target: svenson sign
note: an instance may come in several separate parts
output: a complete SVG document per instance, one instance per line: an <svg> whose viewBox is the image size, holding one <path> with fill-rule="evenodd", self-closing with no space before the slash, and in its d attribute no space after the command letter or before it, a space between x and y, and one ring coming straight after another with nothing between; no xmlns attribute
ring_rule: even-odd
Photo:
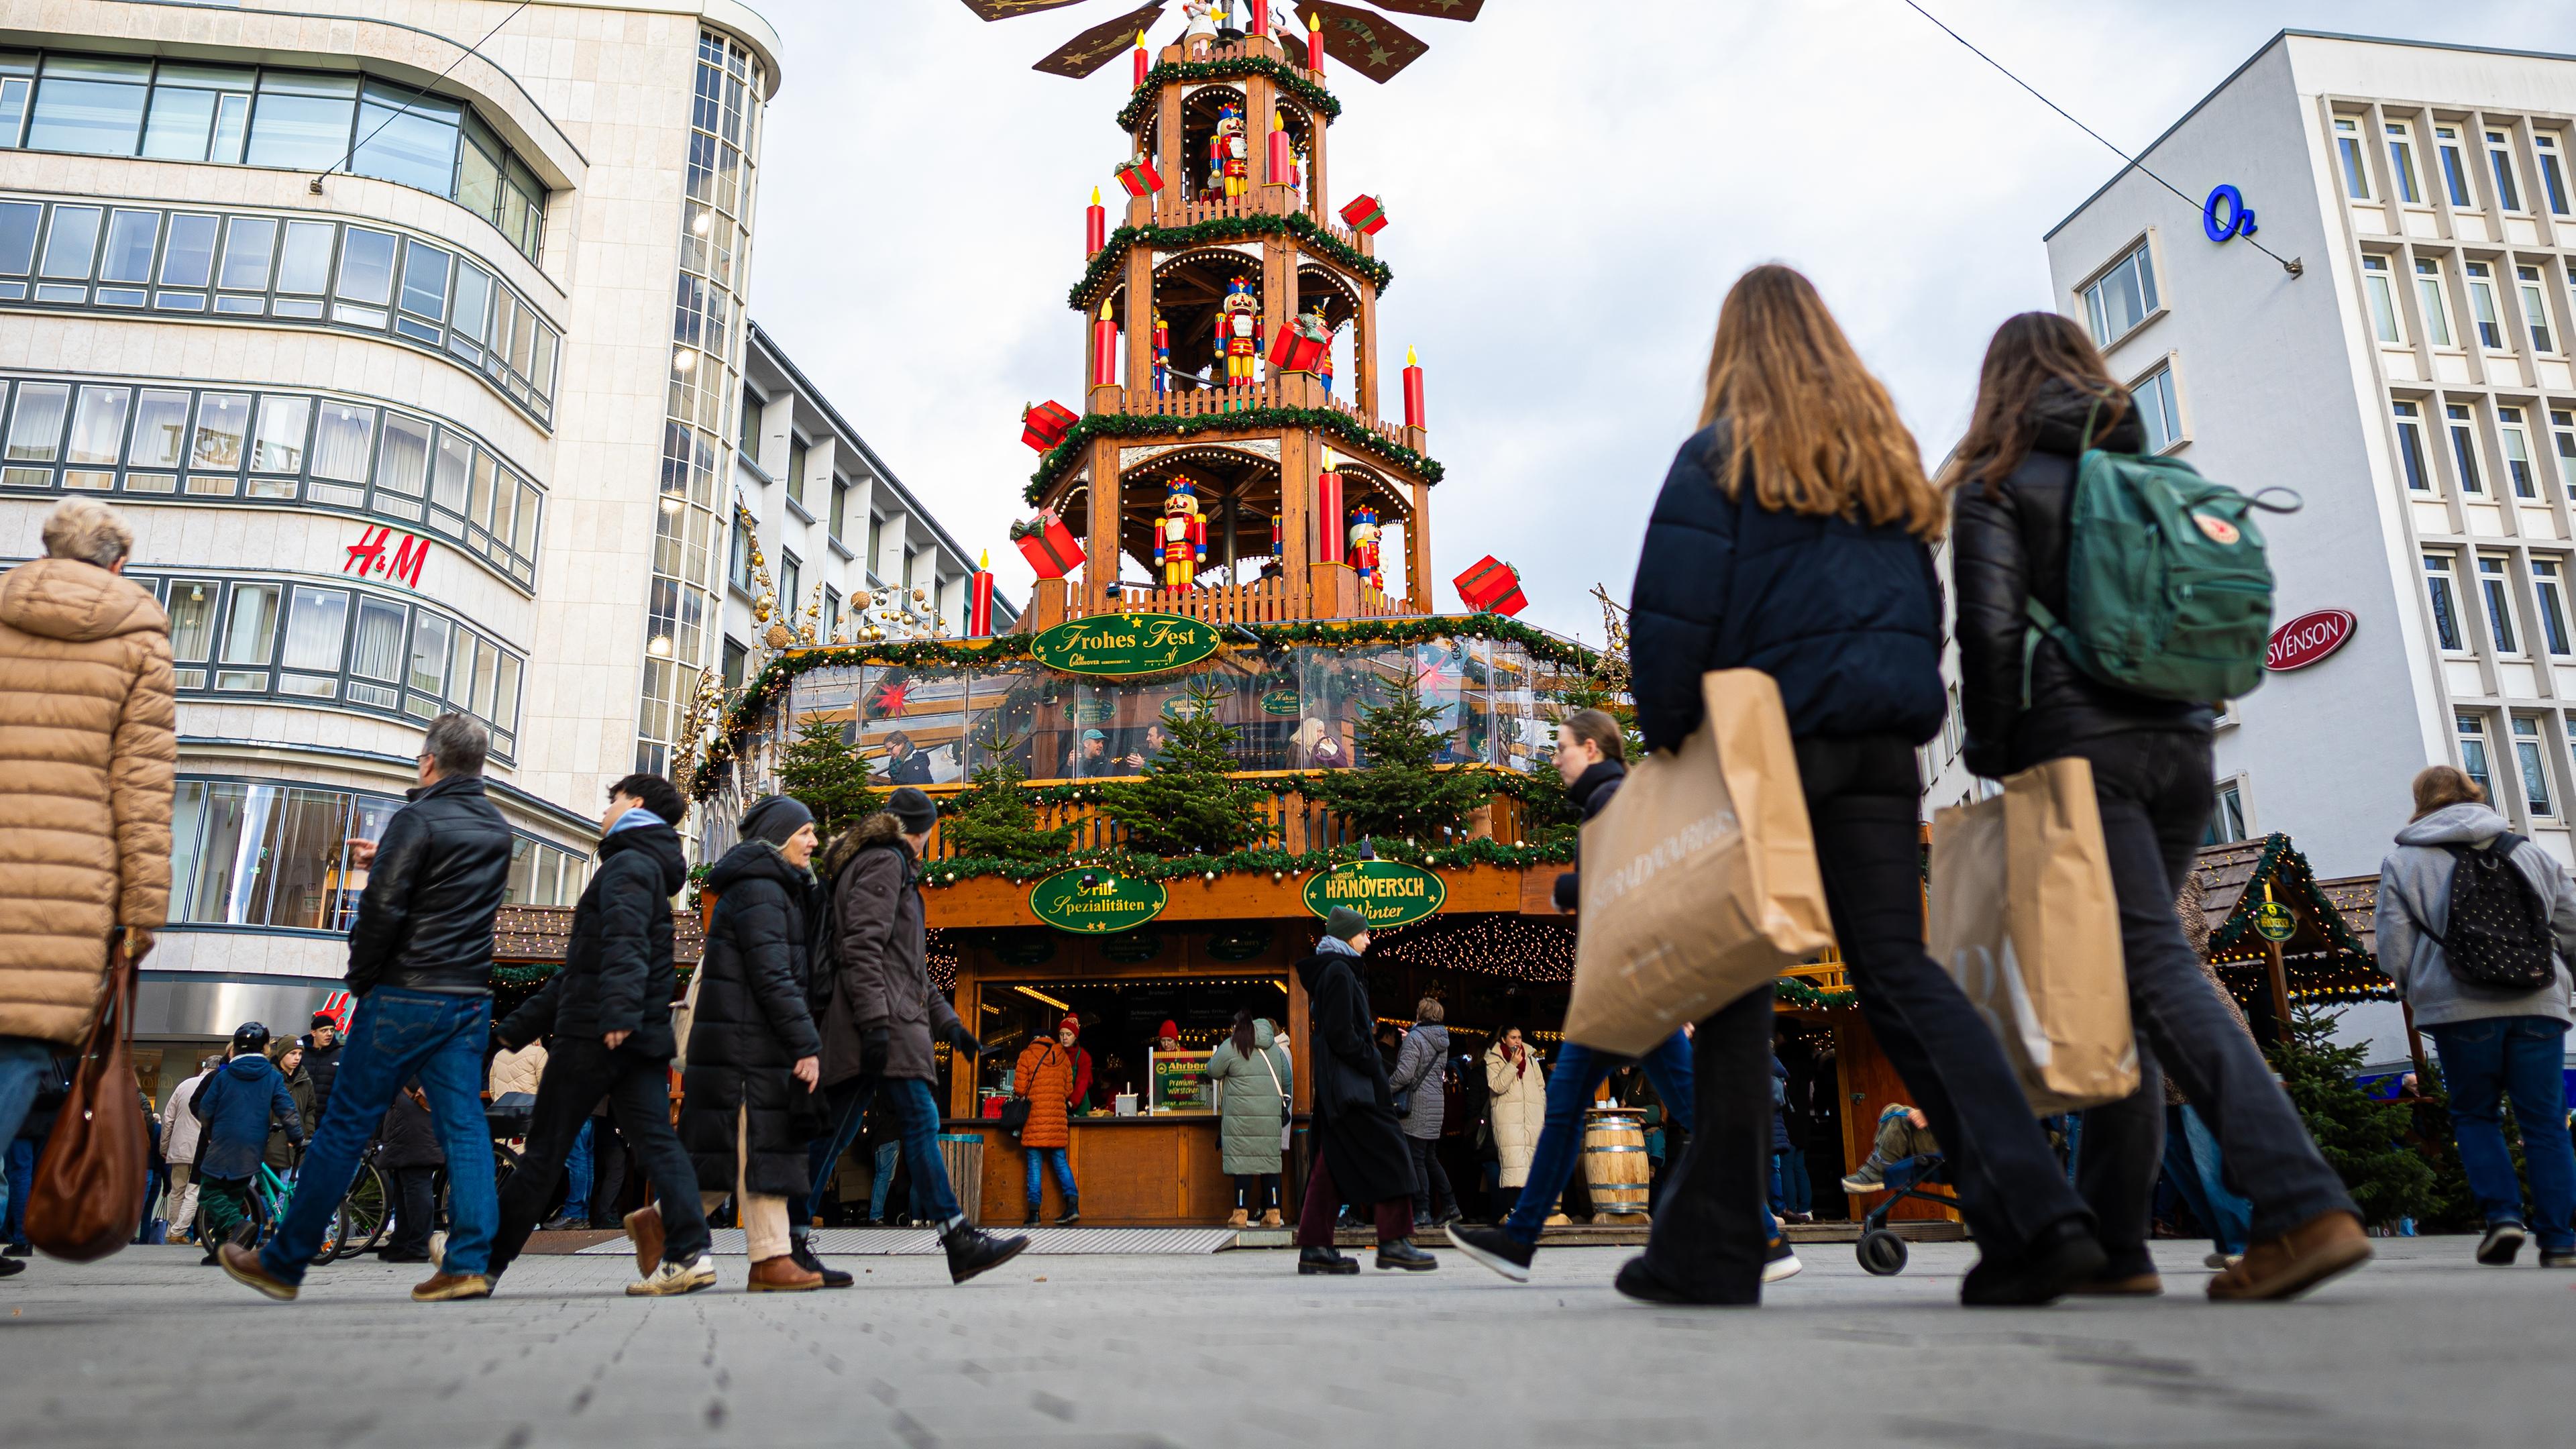
<svg viewBox="0 0 2576 1449"><path fill-rule="evenodd" d="M2266 671L2285 672L2316 664L2340 649L2351 638L2356 622L2354 614L2340 609L2325 609L2304 614L2280 626L2271 636L2265 662Z"/></svg>

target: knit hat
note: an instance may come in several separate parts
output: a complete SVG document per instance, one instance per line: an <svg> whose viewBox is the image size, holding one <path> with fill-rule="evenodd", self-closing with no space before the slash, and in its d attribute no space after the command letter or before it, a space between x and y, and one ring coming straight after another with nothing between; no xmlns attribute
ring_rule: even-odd
<svg viewBox="0 0 2576 1449"><path fill-rule="evenodd" d="M1157 1034L1158 1038L1177 1038L1179 1033L1175 1022L1171 1020L1165 1020L1161 1025Z"/></svg>
<svg viewBox="0 0 2576 1449"><path fill-rule="evenodd" d="M897 819L906 834L924 834L934 826L938 818L938 808L933 800L917 787L905 786L895 790L888 798L887 808Z"/></svg>
<svg viewBox="0 0 2576 1449"><path fill-rule="evenodd" d="M773 845L782 846L803 826L813 823L814 817L804 804L790 796L770 795L761 798L747 808L741 818L739 828L744 839L762 839Z"/></svg>
<svg viewBox="0 0 2576 1449"><path fill-rule="evenodd" d="M1073 1013L1068 1013L1061 1021L1059 1030L1072 1030L1078 1035L1080 1031L1081 1025L1078 1015Z"/></svg>
<svg viewBox="0 0 2576 1449"><path fill-rule="evenodd" d="M1359 911L1347 906L1335 906L1327 919L1327 935L1348 943L1369 929L1367 920Z"/></svg>

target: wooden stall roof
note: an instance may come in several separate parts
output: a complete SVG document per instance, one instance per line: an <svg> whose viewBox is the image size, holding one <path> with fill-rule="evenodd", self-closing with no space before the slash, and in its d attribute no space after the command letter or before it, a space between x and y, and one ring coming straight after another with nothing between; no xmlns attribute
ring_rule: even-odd
<svg viewBox="0 0 2576 1449"><path fill-rule="evenodd" d="M565 959L574 909L569 907L506 906L496 916L494 961L499 965L559 964ZM693 967L701 958L705 939L699 917L695 911L674 910L674 957L677 967Z"/></svg>
<svg viewBox="0 0 2576 1449"><path fill-rule="evenodd" d="M2393 988L2378 966L2372 948L2372 911L2376 879L2351 878L2321 883L2286 834L2274 833L2263 837L2200 849L2193 875L2208 933L2205 957L2223 970L2260 971L2266 945L2253 926L2268 883L2271 899L2290 907L2297 931L2281 946L2289 988L2294 996L2327 1000L2381 999Z"/></svg>

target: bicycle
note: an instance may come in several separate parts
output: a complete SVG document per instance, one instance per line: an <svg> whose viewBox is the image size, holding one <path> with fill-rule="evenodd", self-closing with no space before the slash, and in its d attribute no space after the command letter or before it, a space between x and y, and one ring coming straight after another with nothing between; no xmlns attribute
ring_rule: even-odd
<svg viewBox="0 0 2576 1449"><path fill-rule="evenodd" d="M311 1262L317 1267L371 1250L381 1239L389 1222L389 1192L380 1171L371 1161L362 1161L349 1189L337 1207ZM272 1238L293 1190L294 1181L264 1162L252 1179L244 1201L245 1221L234 1233L231 1241L247 1249L259 1248ZM211 1235L202 1201L196 1218L197 1237L201 1243Z"/></svg>

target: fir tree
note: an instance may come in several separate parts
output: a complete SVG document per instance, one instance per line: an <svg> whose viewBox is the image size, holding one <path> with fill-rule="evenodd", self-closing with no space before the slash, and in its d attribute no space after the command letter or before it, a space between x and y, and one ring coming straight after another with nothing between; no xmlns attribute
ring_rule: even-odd
<svg viewBox="0 0 2576 1449"><path fill-rule="evenodd" d="M2306 1003L2294 1004L2286 1040L2266 1049L2270 1062L2328 1163L2337 1171L2368 1225L2389 1224L2402 1217L2429 1217L2436 1206L2434 1169L2404 1141L2412 1124L2407 1106L2371 1098L2354 1079L2367 1054L2362 1048L2335 1044L2332 1037L2341 1012L2326 1012Z"/></svg>
<svg viewBox="0 0 2576 1449"><path fill-rule="evenodd" d="M1362 768L1309 775L1304 794L1342 815L1351 830L1369 837L1414 839L1430 845L1464 833L1468 815L1492 796L1492 785L1475 770L1439 769L1432 763L1447 736L1438 723L1439 709L1407 690L1385 705L1364 710L1358 734Z"/></svg>
<svg viewBox="0 0 2576 1449"><path fill-rule="evenodd" d="M1223 855L1256 843L1268 833L1260 789L1232 778L1237 765L1230 752L1238 732L1218 719L1218 692L1202 686L1190 689L1191 706L1183 718L1164 717L1167 745L1133 778L1108 783L1102 787L1103 811L1127 831L1126 844L1136 851L1167 856Z"/></svg>
<svg viewBox="0 0 2576 1449"><path fill-rule="evenodd" d="M972 772L972 787L955 800L946 814L944 835L958 857L995 859L1033 867L1049 865L1066 855L1075 827L1069 824L1050 830L1037 829L1035 809L1022 785L1027 775L1004 746L992 752L991 761Z"/></svg>
<svg viewBox="0 0 2576 1449"><path fill-rule="evenodd" d="M814 814L818 836L826 842L845 828L881 808L881 796L870 787L873 765L844 740L842 724L811 718L799 727L797 740L781 753L780 776L783 792L799 800Z"/></svg>

